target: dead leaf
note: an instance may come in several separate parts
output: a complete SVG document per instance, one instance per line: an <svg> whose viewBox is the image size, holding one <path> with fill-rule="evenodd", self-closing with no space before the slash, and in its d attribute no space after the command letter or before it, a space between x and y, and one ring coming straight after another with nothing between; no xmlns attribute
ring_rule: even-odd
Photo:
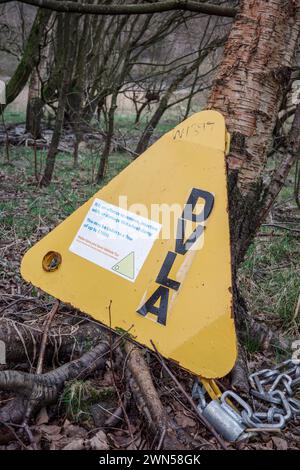
<svg viewBox="0 0 300 470"><path fill-rule="evenodd" d="M196 422L191 418L182 413L177 413L175 416L177 422L179 426L180 426L183 428L196 426Z"/></svg>
<svg viewBox="0 0 300 470"><path fill-rule="evenodd" d="M109 368L105 373L103 379L101 381L101 385L104 386L113 386L114 384L114 380L112 371Z"/></svg>
<svg viewBox="0 0 300 470"><path fill-rule="evenodd" d="M265 448L268 449L272 450L274 447L273 441L271 440L265 444Z"/></svg>
<svg viewBox="0 0 300 470"><path fill-rule="evenodd" d="M42 425L37 427L38 430L43 436L45 438L49 441L58 441L62 439L64 437L61 433L61 427L56 425L48 425L44 424Z"/></svg>
<svg viewBox="0 0 300 470"><path fill-rule="evenodd" d="M47 424L49 421L49 417L47 411L45 407L43 407L38 414L36 420L36 425L38 425L38 426L43 424Z"/></svg>
<svg viewBox="0 0 300 470"><path fill-rule="evenodd" d="M66 445L64 446L62 450L108 450L109 448L106 435L103 431L98 431L97 434L90 439L81 439L83 438L75 439L73 440Z"/></svg>
<svg viewBox="0 0 300 470"><path fill-rule="evenodd" d="M286 450L288 449L288 445L287 441L279 437L272 437L272 440L277 450Z"/></svg>
<svg viewBox="0 0 300 470"><path fill-rule="evenodd" d="M70 423L66 426L64 423L64 433L67 437L76 438L83 438L83 439L87 438L88 434L88 432L83 428L77 425L74 425Z"/></svg>
<svg viewBox="0 0 300 470"><path fill-rule="evenodd" d="M76 439L72 441L64 447L63 448L62 450L82 450L86 449L86 441L83 439Z"/></svg>
<svg viewBox="0 0 300 470"><path fill-rule="evenodd" d="M98 431L96 435L90 439L90 446L91 450L108 450L109 448L108 442L107 441L107 437L106 435L102 430Z"/></svg>
<svg viewBox="0 0 300 470"><path fill-rule="evenodd" d="M44 424L39 427L39 430L45 434L51 435L55 435L60 434L61 430L61 427L56 425L46 425Z"/></svg>

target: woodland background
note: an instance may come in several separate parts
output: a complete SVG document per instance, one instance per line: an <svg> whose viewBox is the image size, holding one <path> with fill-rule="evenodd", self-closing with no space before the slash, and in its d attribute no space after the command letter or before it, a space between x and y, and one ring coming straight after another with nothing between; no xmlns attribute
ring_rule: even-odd
<svg viewBox="0 0 300 470"><path fill-rule="evenodd" d="M7 83L7 106L1 106L0 150L0 339L7 343L7 365L0 367L0 449L41 449L84 448L107 449L150 449L167 448L214 449L221 445L203 425L189 402L194 377L172 365L170 375L157 355L135 348L123 338L112 335L82 313L64 305L23 281L19 273L20 261L26 250L63 220L163 134L193 113L211 106L224 112L233 138L228 172L236 313L243 368L253 372L273 365L291 356L291 342L299 337L300 299L300 220L299 107L300 99L299 50L300 2L252 0L248 2L209 2L230 10L225 16L178 10L144 15L89 15L57 12L15 2L0 5L0 78ZM256 449L299 448L300 432L297 422L292 422L283 434L266 434L232 447ZM243 394L248 395L239 371L237 376L223 378L221 385L226 388L238 381ZM76 374L68 363L78 359ZM54 374L64 365L62 379ZM51 381L55 383L54 392L48 388ZM37 398L37 388L43 392ZM8 368L11 375L3 375Z"/></svg>

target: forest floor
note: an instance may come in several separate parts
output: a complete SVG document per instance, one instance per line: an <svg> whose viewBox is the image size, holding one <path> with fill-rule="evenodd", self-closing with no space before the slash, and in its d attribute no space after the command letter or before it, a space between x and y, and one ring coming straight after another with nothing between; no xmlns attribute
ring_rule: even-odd
<svg viewBox="0 0 300 470"><path fill-rule="evenodd" d="M52 183L48 188L39 188L36 183L33 152L32 147L10 147L10 164L4 163L5 147L0 148L0 249L0 315L15 323L16 327L21 324L36 329L42 329L45 319L55 300L23 281L19 271L21 259L27 249L69 215L100 188L93 183L99 152L85 147L80 154L79 168L73 168L72 156L68 153L59 153ZM293 176L292 172L268 219L258 234L247 255L239 274L239 282L252 316L281 334L295 339L299 339L300 301L300 211L296 207L293 196ZM87 440L101 429L102 448L121 449L139 448L144 449L155 448L155 436L148 433L147 428L134 408L128 410L131 428L129 433L127 421L111 428L105 426L105 412L109 414L119 405L116 385L121 396L125 389L122 367L116 369L117 383L114 379L109 362L104 374L96 373L86 380L76 380L66 385L58 403L42 409L30 424L36 446L43 449L59 449L71 446L79 439ZM217 447L215 439L204 429L190 405L154 355L146 352L146 358L156 387L167 412L190 437L189 447L196 449L212 449ZM235 447L254 449L300 449L300 433L299 422L294 421L282 432L259 434L246 443L235 444ZM249 338L245 343L249 367L251 372L275 365L290 356L290 351L275 350L263 351L259 343ZM104 185L131 162L132 157L124 153L115 152L110 156L108 173ZM8 440L0 434L0 449L30 448L32 444L17 428ZM194 377L174 366L170 366L190 396ZM28 356L28 362L9 364L12 369L35 372L37 353ZM57 328L64 328L73 312L69 306L61 304L59 318L54 319ZM37 166L39 175L45 163L46 150L37 151ZM76 319L71 323L74 328L90 319L76 311ZM0 409L12 396L0 392ZM47 362L47 369L57 366L56 357ZM168 123L158 130L162 133L168 129ZM92 346L87 340L83 350L87 350ZM130 132L124 119L124 132Z"/></svg>

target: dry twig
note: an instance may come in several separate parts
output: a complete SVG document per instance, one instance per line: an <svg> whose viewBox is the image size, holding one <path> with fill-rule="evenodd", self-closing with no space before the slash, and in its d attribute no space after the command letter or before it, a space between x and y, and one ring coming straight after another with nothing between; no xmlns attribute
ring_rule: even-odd
<svg viewBox="0 0 300 470"><path fill-rule="evenodd" d="M221 437L209 423L204 416L200 415L196 406L194 402L184 389L183 387L167 365L164 359L158 351L152 340L151 343L157 355L159 361L172 379L176 384L185 397L188 401L192 407L201 423L212 433L222 448L222 449L227 450L227 446L225 442Z"/></svg>

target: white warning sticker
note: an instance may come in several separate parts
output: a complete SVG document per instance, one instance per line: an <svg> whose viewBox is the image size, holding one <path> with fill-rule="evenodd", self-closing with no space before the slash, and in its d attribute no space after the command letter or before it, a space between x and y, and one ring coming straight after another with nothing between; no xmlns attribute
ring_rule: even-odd
<svg viewBox="0 0 300 470"><path fill-rule="evenodd" d="M161 229L161 224L96 198L89 210L82 224L69 249L72 252L132 282L135 281Z"/></svg>

